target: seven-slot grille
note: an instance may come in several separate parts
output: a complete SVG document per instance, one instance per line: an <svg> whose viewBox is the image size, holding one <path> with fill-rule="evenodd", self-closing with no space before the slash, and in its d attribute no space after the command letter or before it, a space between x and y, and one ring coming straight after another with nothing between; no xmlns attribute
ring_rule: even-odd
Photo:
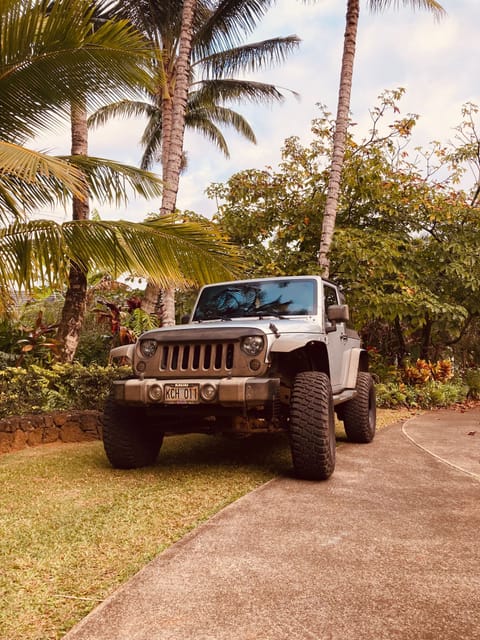
<svg viewBox="0 0 480 640"><path fill-rule="evenodd" d="M234 360L235 342L180 344L159 344L160 354L159 365L160 371L168 374L173 373L177 375L184 373L200 373L208 375L225 375L232 371L234 364Z"/></svg>

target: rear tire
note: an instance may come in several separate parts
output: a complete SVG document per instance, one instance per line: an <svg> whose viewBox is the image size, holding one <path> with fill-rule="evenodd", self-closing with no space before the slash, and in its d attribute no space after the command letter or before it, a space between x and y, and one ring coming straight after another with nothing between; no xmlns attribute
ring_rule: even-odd
<svg viewBox="0 0 480 640"><path fill-rule="evenodd" d="M296 476L303 479L312 480L324 480L330 477L334 470L336 449L334 411L333 398L330 380L326 374L318 372L302 372L296 376L292 393L289 426L289 435L293 465Z"/></svg>
<svg viewBox="0 0 480 640"><path fill-rule="evenodd" d="M341 405L341 416L344 423L344 428L349 441L357 443L368 443L372 441L374 437L376 429L376 402L374 382L371 374L364 372L359 372L358 374L356 387L357 393L356 397Z"/></svg>
<svg viewBox="0 0 480 640"><path fill-rule="evenodd" d="M163 441L164 433L154 428L149 422L143 409L121 405L115 402L114 398L110 395L105 404L103 424L103 444L108 459L114 468L129 469L153 465L156 460Z"/></svg>

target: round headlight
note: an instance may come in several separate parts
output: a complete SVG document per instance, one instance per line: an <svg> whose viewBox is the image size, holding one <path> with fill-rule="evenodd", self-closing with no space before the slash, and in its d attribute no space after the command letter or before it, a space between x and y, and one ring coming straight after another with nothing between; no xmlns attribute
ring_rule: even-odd
<svg viewBox="0 0 480 640"><path fill-rule="evenodd" d="M148 358L152 357L155 353L157 348L157 341L150 339L146 340L140 340L140 351L143 357Z"/></svg>
<svg viewBox="0 0 480 640"><path fill-rule="evenodd" d="M243 338L241 345L241 349L248 355L253 356L257 356L262 350L264 346L264 340L262 336L247 336Z"/></svg>

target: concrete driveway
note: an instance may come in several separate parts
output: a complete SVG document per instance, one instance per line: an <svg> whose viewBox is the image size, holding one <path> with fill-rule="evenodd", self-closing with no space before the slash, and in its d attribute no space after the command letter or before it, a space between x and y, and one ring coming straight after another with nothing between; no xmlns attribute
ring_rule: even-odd
<svg viewBox="0 0 480 640"><path fill-rule="evenodd" d="M66 635L66 640L458 640L480 640L480 408L463 412L450 410L428 413L379 432L371 445L340 445L335 473L328 482L313 483L287 478L275 479L231 505L154 560Z"/></svg>

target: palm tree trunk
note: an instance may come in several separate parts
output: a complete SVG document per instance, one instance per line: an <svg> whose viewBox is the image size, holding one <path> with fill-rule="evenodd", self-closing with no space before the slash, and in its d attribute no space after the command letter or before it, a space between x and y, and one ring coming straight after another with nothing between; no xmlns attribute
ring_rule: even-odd
<svg viewBox="0 0 480 640"><path fill-rule="evenodd" d="M167 177L167 170L169 158L172 125L173 107L172 96L162 99L162 129L161 133L162 141L162 178L165 184Z"/></svg>
<svg viewBox="0 0 480 640"><path fill-rule="evenodd" d="M359 0L347 0L346 28L344 36L344 42L335 130L333 140L332 162L329 177L326 202L323 219L318 260L321 276L328 278L330 265L329 254L333 238L340 190L341 176L343 164L349 118L351 90L352 86L353 72L360 7Z"/></svg>
<svg viewBox="0 0 480 640"><path fill-rule="evenodd" d="M87 272L81 265L71 262L69 274L69 279L57 335L63 344L61 357L63 362L72 362L75 356L85 315L87 290ZM82 102L71 105L71 134L72 142L71 151L72 155L88 155L88 133L86 104ZM87 220L89 216L89 208L88 189L85 183L85 194L83 198L74 197L72 203L72 220Z"/></svg>
<svg viewBox="0 0 480 640"><path fill-rule="evenodd" d="M157 315L161 325L170 326L175 324L175 290L172 288L162 290L157 284L149 280L143 297L141 307L147 313ZM171 94L170 93L162 99L162 167L162 179L165 185L167 181L167 170L169 155L172 123L173 105ZM163 201L162 203L161 215L167 215L172 212L163 209ZM173 82L173 78L168 78L168 84L167 91ZM165 301L167 303L168 311L165 305Z"/></svg>
<svg viewBox="0 0 480 640"><path fill-rule="evenodd" d="M171 214L175 211L182 160L185 124L185 117L190 79L190 61L193 33L193 24L197 0L183 0L182 21L179 44L179 52L176 63L174 91L173 95L170 140L168 146L168 160L164 176L166 183L163 193L162 202L162 214Z"/></svg>
<svg viewBox="0 0 480 640"><path fill-rule="evenodd" d="M162 160L164 185L161 208L161 215L171 215L175 212L182 161L185 124L185 117L190 79L190 58L192 46L193 24L197 0L184 0L182 12L182 23L179 44L179 51L176 63L173 96L168 100L163 100L162 121ZM163 326L170 326L175 324L175 288L168 288L163 290L161 295L162 299L161 312ZM148 283L145 300L142 306L147 312L153 312L159 306L158 301L153 302L155 297L152 284Z"/></svg>

